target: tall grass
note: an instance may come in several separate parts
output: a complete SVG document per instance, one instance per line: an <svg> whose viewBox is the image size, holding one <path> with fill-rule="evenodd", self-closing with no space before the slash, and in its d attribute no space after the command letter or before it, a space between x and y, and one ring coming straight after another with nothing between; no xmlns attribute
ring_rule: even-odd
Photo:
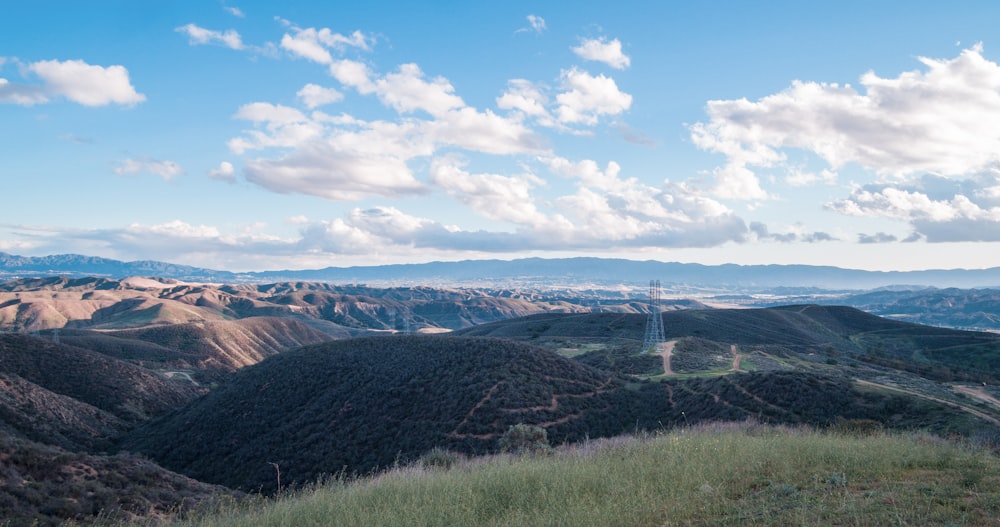
<svg viewBox="0 0 1000 527"><path fill-rule="evenodd" d="M564 448L551 455L528 458L499 456L469 461L447 470L406 467L352 482L334 481L278 499L220 508L211 513L176 524L212 527L247 526L500 526L523 525L541 526L806 525L1000 525L1000 459L987 452L968 449L925 436L883 435L861 437L745 424L702 427L650 437L594 441Z"/></svg>

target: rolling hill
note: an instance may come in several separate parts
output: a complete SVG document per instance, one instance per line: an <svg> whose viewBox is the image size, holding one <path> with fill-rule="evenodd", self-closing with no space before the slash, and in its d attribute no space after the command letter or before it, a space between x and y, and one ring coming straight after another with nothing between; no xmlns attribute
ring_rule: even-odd
<svg viewBox="0 0 1000 527"><path fill-rule="evenodd" d="M359 286L296 282L255 285L219 285L186 283L165 279L132 278L122 279L49 277L17 280L0 285L0 329L11 331L34 331L65 328L76 329L114 330L202 322L217 322L257 317L284 318L294 320L337 338L362 335L376 331L433 331L459 329L486 322L550 311L584 312L591 308L563 300L527 296L513 291L404 287L382 289ZM628 311L635 307L625 305L617 309Z"/></svg>

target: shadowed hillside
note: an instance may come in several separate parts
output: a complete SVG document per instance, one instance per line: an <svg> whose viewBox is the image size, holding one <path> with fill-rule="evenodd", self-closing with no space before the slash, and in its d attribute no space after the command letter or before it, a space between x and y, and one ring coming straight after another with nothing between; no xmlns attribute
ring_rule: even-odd
<svg viewBox="0 0 1000 527"><path fill-rule="evenodd" d="M871 419L898 427L931 427L943 421L964 434L992 425L944 404L904 395L861 390L847 376L792 372L764 372L663 383L642 381L592 368L542 349L508 340L445 336L441 337L377 337L331 342L281 354L237 372L227 383L187 407L141 427L126 436L119 447L150 456L168 468L205 481L250 490L275 491L277 463L285 483L304 483L328 474L366 472L413 459L437 446L473 454L495 451L500 435L513 424L524 423L545 427L552 442L559 443L711 420L743 419L752 416L768 422L832 425L842 419Z"/></svg>
<svg viewBox="0 0 1000 527"><path fill-rule="evenodd" d="M106 519L128 520L163 517L194 508L204 503L237 495L228 489L202 483L163 469L149 460L130 455L100 456L68 451L52 446L15 437L0 430L0 525L51 527L65 525L90 524L99 515Z"/></svg>
<svg viewBox="0 0 1000 527"><path fill-rule="evenodd" d="M47 390L79 400L131 422L138 422L184 404L198 395L190 384L172 381L147 370L91 351L28 336L27 335L0 335L0 371L20 377Z"/></svg>

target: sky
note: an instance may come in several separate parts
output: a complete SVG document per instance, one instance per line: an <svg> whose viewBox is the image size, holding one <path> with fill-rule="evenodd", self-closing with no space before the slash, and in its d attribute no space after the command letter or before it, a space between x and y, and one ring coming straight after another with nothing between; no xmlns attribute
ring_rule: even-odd
<svg viewBox="0 0 1000 527"><path fill-rule="evenodd" d="M234 271L296 269L475 259L588 256L717 264L811 264L877 271L1000 267L1000 11L995 1L826 2L514 1L503 2L158 0L59 2L38 1L0 4L0 252L33 256L73 253L127 260L154 260Z"/></svg>

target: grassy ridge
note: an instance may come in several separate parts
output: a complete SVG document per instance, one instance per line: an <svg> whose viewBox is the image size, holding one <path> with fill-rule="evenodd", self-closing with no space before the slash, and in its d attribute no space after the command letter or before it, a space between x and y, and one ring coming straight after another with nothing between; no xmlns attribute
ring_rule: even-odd
<svg viewBox="0 0 1000 527"><path fill-rule="evenodd" d="M881 435L858 437L787 428L743 424L700 427L642 439L622 438L581 444L549 456L526 458L499 456L470 461L447 471L410 467L351 482L336 481L276 500L225 508L178 524L214 527L244 526L395 525L420 526L463 525L613 526L660 525L1000 525L1000 459L984 451L969 450L928 436Z"/></svg>

